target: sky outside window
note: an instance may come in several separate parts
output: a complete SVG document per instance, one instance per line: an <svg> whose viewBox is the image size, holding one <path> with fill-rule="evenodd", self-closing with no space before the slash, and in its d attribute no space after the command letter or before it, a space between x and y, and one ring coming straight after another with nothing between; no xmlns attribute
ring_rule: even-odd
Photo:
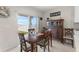
<svg viewBox="0 0 79 59"><path fill-rule="evenodd" d="M29 20L27 16L18 16L18 24L21 25L29 25Z"/></svg>

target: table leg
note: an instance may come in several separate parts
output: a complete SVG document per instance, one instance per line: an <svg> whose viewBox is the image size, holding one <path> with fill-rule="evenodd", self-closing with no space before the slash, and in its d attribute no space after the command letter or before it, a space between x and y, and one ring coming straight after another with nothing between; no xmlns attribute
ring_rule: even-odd
<svg viewBox="0 0 79 59"><path fill-rule="evenodd" d="M48 42L48 51L50 51L49 46L49 39Z"/></svg>
<svg viewBox="0 0 79 59"><path fill-rule="evenodd" d="M52 46L52 38L50 36L49 40L51 48Z"/></svg>
<svg viewBox="0 0 79 59"><path fill-rule="evenodd" d="M34 45L35 44L31 43L31 52L33 52L33 49Z"/></svg>
<svg viewBox="0 0 79 59"><path fill-rule="evenodd" d="M31 43L31 50L32 48L31 52L37 52L37 47L36 43Z"/></svg>

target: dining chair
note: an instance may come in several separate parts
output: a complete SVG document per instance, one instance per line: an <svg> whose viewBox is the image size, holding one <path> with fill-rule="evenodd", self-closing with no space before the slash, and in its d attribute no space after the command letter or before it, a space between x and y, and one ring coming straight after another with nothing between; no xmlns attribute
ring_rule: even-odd
<svg viewBox="0 0 79 59"><path fill-rule="evenodd" d="M53 39L52 31L50 30L48 30L49 42L51 45L52 48L52 37Z"/></svg>
<svg viewBox="0 0 79 59"><path fill-rule="evenodd" d="M73 29L71 28L65 28L64 31L64 36L63 37L64 43L68 43L72 45L73 48L74 46L74 39L73 34L74 36Z"/></svg>
<svg viewBox="0 0 79 59"><path fill-rule="evenodd" d="M47 33L49 32L45 32L44 35L45 36L41 36L39 37L40 41L36 43L38 44L36 45L38 45L42 48L43 46L43 51L45 52L46 47L48 44L48 52L49 50L49 38Z"/></svg>
<svg viewBox="0 0 79 59"><path fill-rule="evenodd" d="M36 32L34 28L30 28L32 29L28 29L29 35L33 35L31 36L35 35Z"/></svg>
<svg viewBox="0 0 79 59"><path fill-rule="evenodd" d="M31 46L27 47L27 45L25 39L24 34L19 33L21 34L19 34L20 44L20 52L24 51L27 52L31 51Z"/></svg>

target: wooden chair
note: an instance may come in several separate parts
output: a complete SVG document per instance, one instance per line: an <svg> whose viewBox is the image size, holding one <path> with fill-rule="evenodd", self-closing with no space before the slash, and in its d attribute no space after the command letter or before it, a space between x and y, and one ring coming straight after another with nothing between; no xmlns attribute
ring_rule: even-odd
<svg viewBox="0 0 79 59"><path fill-rule="evenodd" d="M36 45L38 45L42 48L43 46L44 50L44 53L47 45L48 45L48 52L49 50L49 38L47 33L49 32L45 32L44 35L45 36L41 36L39 37L40 41L36 43L38 44Z"/></svg>
<svg viewBox="0 0 79 59"><path fill-rule="evenodd" d="M49 42L50 44L51 42L51 48L52 46L52 39L53 35L52 37L52 31L50 30L48 30Z"/></svg>
<svg viewBox="0 0 79 59"><path fill-rule="evenodd" d="M29 47L28 48L25 40L24 34L19 33L20 45L20 52L24 51L27 52L31 51L31 46Z"/></svg>
<svg viewBox="0 0 79 59"><path fill-rule="evenodd" d="M71 47L74 47L74 42L73 33L73 29L71 28L65 28L64 31L64 36L63 37L64 43L69 43L73 46ZM71 43L69 42L66 41L71 41Z"/></svg>

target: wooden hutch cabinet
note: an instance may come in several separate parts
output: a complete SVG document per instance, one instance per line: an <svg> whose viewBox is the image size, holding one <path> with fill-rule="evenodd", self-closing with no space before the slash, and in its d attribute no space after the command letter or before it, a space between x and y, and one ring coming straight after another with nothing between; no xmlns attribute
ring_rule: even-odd
<svg viewBox="0 0 79 59"><path fill-rule="evenodd" d="M59 41L63 43L63 23L64 19L58 19L56 20L49 20L47 21L48 25L47 23L48 28L52 30L53 37L54 39Z"/></svg>

